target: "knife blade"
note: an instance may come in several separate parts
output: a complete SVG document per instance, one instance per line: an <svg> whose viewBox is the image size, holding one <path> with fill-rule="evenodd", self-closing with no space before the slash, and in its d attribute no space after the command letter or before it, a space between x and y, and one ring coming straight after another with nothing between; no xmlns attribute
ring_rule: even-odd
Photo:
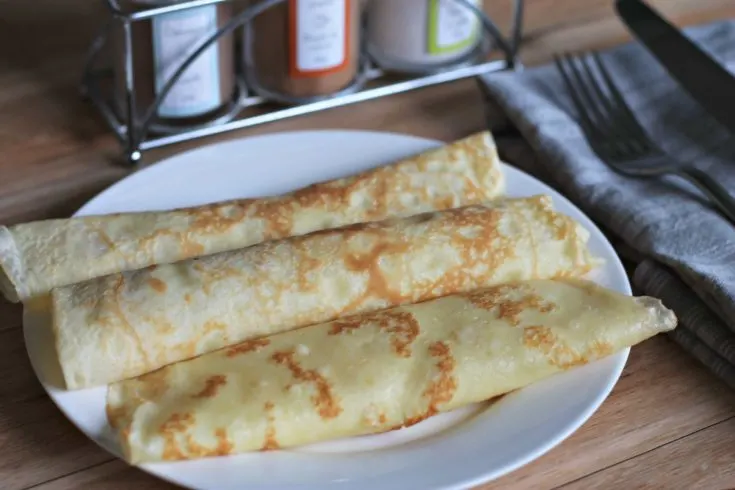
<svg viewBox="0 0 735 490"><path fill-rule="evenodd" d="M735 78L727 70L681 32L641 0L616 0L615 5L618 14L632 32L679 84L688 93L711 115L730 131L735 133Z"/></svg>

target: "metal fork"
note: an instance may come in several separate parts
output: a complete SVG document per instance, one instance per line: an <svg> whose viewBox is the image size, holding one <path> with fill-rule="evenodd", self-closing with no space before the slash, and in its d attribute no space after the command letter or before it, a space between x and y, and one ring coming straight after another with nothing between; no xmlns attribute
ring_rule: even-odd
<svg viewBox="0 0 735 490"><path fill-rule="evenodd" d="M707 173L689 164L679 162L662 151L650 138L632 113L599 56L595 53L590 56L579 57L563 56L554 59L581 119L580 123L590 145L601 160L621 174L638 177L653 177L667 174L676 175L689 181L699 188L730 221L735 224L735 200L726 189ZM596 66L599 76L595 75L592 64Z"/></svg>

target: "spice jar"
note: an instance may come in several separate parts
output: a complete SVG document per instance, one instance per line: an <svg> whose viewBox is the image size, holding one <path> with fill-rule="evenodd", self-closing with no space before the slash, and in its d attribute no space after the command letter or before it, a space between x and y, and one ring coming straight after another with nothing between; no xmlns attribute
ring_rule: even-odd
<svg viewBox="0 0 735 490"><path fill-rule="evenodd" d="M456 0L370 0L367 6L367 46L372 58L382 67L389 70L413 72L430 71L438 66L460 60L476 48L481 39L481 25L480 20L474 11ZM469 0L474 6L481 6L481 0Z"/></svg>
<svg viewBox="0 0 735 490"><path fill-rule="evenodd" d="M134 82L137 114L141 117L179 66L196 47L232 19L232 5L228 2L218 4L192 8L137 21L131 23ZM166 124L196 124L222 115L235 94L234 38L231 34L221 37L202 53L182 74L159 106L156 115L159 122ZM118 109L125 108L125 83L122 28L116 35L118 61L116 65L116 89ZM119 0L123 11L138 11L178 3L182 0Z"/></svg>
<svg viewBox="0 0 735 490"><path fill-rule="evenodd" d="M292 98L316 97L332 94L348 87L356 77L359 65L361 0L288 0L259 14L244 30L244 50L246 57L245 63L248 77L252 89L266 96L284 96Z"/></svg>

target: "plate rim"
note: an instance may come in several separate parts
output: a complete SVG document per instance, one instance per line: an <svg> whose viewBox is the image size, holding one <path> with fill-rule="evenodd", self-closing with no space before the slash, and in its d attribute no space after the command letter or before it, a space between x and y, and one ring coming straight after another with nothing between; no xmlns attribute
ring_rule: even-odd
<svg viewBox="0 0 735 490"><path fill-rule="evenodd" d="M340 134L410 139L419 144L437 147L449 143L442 141L409 134L381 131L349 129L315 129L277 132L248 136L207 144L171 155L134 172L107 187L89 199L73 213L72 217L88 215L87 210L96 206L106 198L125 186L134 185L138 179L143 180L154 178L158 172L165 174L182 158L193 158L199 153L203 154L209 151L221 151L230 145L236 146L252 139L281 138L297 135L307 137L313 134L333 136ZM440 488L445 489L457 489L488 483L517 470L542 456L566 440L582 426L596 413L618 383L631 351L628 347L611 356L615 362L607 376L607 381L594 398L564 429L524 456L501 468L490 469L486 472ZM607 260L613 259L616 271L624 280L619 291L627 295L633 295L630 280L617 253L607 237L592 219L574 203L555 188L521 169L501 160L501 167L507 179L509 173L516 173L534 182L551 194L556 208L558 200L577 212L581 218L581 224L600 239L605 249ZM119 455L111 452L98 437L93 437L78 424L76 418L66 411L51 392L56 389L45 382L28 347L28 330L26 326L24 305L23 331L26 354L29 358L34 374L51 400L68 421L86 437L119 460ZM135 467L161 480L188 488L198 488L186 485L165 472L157 471L154 464L142 464Z"/></svg>

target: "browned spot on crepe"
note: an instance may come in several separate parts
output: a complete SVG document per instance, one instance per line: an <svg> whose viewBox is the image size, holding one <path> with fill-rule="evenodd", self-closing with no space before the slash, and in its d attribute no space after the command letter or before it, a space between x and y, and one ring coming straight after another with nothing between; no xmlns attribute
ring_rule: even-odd
<svg viewBox="0 0 735 490"><path fill-rule="evenodd" d="M564 270L556 273L553 277L555 279L565 279L573 277L574 277L581 272L577 270Z"/></svg>
<svg viewBox="0 0 735 490"><path fill-rule="evenodd" d="M104 231L99 227L88 222L84 224L105 244L108 249L112 251L122 259L124 263L128 264L135 263L129 256L122 252L115 242L115 241L110 238L105 231Z"/></svg>
<svg viewBox="0 0 735 490"><path fill-rule="evenodd" d="M441 294L468 291L488 283L495 275L498 268L508 259L514 256L515 242L498 230L502 211L481 206L470 206L446 211L441 219L446 221L448 227L458 230L453 232L450 244L461 256L457 266L450 269L434 281L428 281L417 284L413 289L413 301L423 301ZM478 271L484 268L484 272Z"/></svg>
<svg viewBox="0 0 735 490"><path fill-rule="evenodd" d="M395 353L400 356L407 358L411 356L410 346L420 333L420 326L418 322L410 312L404 311L383 311L371 315L370 321L366 321L364 315L357 316L334 321L331 325L328 335L336 335L346 333L365 325L377 325L378 328L390 334L391 338L391 344Z"/></svg>
<svg viewBox="0 0 735 490"><path fill-rule="evenodd" d="M135 345L143 360L143 366L151 366L143 341L134 327L130 323L120 305L120 296L125 284L125 274L118 274L113 276L115 281L111 287L103 292L101 297L98 298L96 307L101 311L107 311L118 321L113 323L112 319L102 315L97 320L102 328L107 328L114 329L120 327L126 331L129 337ZM100 305L107 303L107 308L101 308Z"/></svg>
<svg viewBox="0 0 735 490"><path fill-rule="evenodd" d="M175 413L160 427L160 431L163 435L168 434L182 432L186 431L188 427L194 424L194 415L187 413L183 414Z"/></svg>
<svg viewBox="0 0 735 490"><path fill-rule="evenodd" d="M431 416L427 412L413 417L409 417L404 420L403 423L394 426L387 429L386 432L397 430L410 427L419 423L425 420Z"/></svg>
<svg viewBox="0 0 735 490"><path fill-rule="evenodd" d="M194 425L195 421L193 414L184 414L174 413L168 420L161 425L159 432L164 440L164 446L162 459L168 461L226 455L231 454L234 448L233 444L228 440L226 430L222 428L215 429L214 435L217 442L214 447L207 447L196 442L193 436L187 432ZM184 451L178 440L183 438L185 451Z"/></svg>
<svg viewBox="0 0 735 490"><path fill-rule="evenodd" d="M159 279L154 277L149 277L148 282L149 286L157 292L160 293L165 293L167 289L167 285L163 281Z"/></svg>
<svg viewBox="0 0 735 490"><path fill-rule="evenodd" d="M144 321L155 326L157 333L163 336L173 335L175 331L174 325L164 317L148 317L144 317Z"/></svg>
<svg viewBox="0 0 735 490"><path fill-rule="evenodd" d="M235 225L242 222L245 214L245 208L252 204L252 200L242 200L238 202L231 201L223 203L216 203L192 209L189 214L195 218L190 228L197 229L211 233L223 233Z"/></svg>
<svg viewBox="0 0 735 490"><path fill-rule="evenodd" d="M225 375L214 375L206 379L204 388L198 393L192 396L195 398L210 398L216 395L220 387L225 385L227 381Z"/></svg>
<svg viewBox="0 0 735 490"><path fill-rule="evenodd" d="M169 387L167 375L168 371L165 367L142 375L138 379L137 387L144 389L140 392L140 396L145 399L160 399L165 394Z"/></svg>
<svg viewBox="0 0 735 490"><path fill-rule="evenodd" d="M193 436L186 434L185 438L186 442L187 458L192 459L217 456L225 456L231 454L234 447L232 443L228 439L225 429L219 428L214 431L216 442L215 447L211 448L203 445L196 442Z"/></svg>
<svg viewBox="0 0 735 490"><path fill-rule="evenodd" d="M187 455L182 451L177 440L177 436L186 432L188 428L194 425L195 420L193 415L189 413L182 414L174 413L168 420L161 425L159 432L164 440L164 447L162 455L163 460L169 461L186 459Z"/></svg>
<svg viewBox="0 0 735 490"><path fill-rule="evenodd" d="M425 397L429 398L429 404L428 415L433 415L439 412L439 406L450 401L454 395L457 387L453 373L456 364L449 347L445 342L440 341L432 343L429 347L429 354L437 360L436 366L439 372L437 378L431 382L423 394Z"/></svg>
<svg viewBox="0 0 735 490"><path fill-rule="evenodd" d="M386 431L391 431L406 428L419 423L427 419L431 416L436 415L428 412L423 414L413 417L406 419L403 423L396 426L391 427ZM487 407L500 401L503 397L512 392L508 392L491 398L484 402Z"/></svg>
<svg viewBox="0 0 735 490"><path fill-rule="evenodd" d="M226 430L221 428L215 429L215 436L217 440L217 446L214 451L214 455L221 456L231 454L234 448L233 444L228 440Z"/></svg>
<svg viewBox="0 0 735 490"><path fill-rule="evenodd" d="M258 350L269 345L271 341L267 338L260 338L246 341L228 348L226 352L226 357L233 357L237 355L245 354L250 352Z"/></svg>
<svg viewBox="0 0 735 490"><path fill-rule="evenodd" d="M181 248L181 254L180 259L186 259L198 256L204 254L205 250L204 246L199 243L192 241L189 237L190 233L184 232L175 232L166 227L155 231L149 235L140 239L137 246L140 251L144 251L150 257L155 257L154 246L160 242L160 237L168 236L173 241L179 244Z"/></svg>
<svg viewBox="0 0 735 490"><path fill-rule="evenodd" d="M422 394L422 396L428 399L428 408L424 413L411 417L406 418L398 428L410 427L430 417L439 413L441 405L448 403L453 397L456 391L457 387L453 372L455 368L456 363L446 342L438 341L431 344L428 349L431 356L436 359L436 367L438 372Z"/></svg>
<svg viewBox="0 0 735 490"><path fill-rule="evenodd" d="M233 278L237 279L241 277L242 273L241 271L229 265L226 258L222 263L219 263L215 266L211 265L205 265L201 262L197 262L193 264L192 268L201 274L202 289L205 294L211 294L210 284L221 281L228 278ZM229 253L230 257L234 256L233 253Z"/></svg>
<svg viewBox="0 0 735 490"><path fill-rule="evenodd" d="M567 369L586 364L590 361L588 358L571 349L568 345L561 344L554 347L551 354L550 363L562 369Z"/></svg>
<svg viewBox="0 0 735 490"><path fill-rule="evenodd" d="M548 354L553 350L556 340L556 338L552 331L548 327L540 326L529 326L524 328L524 345L533 348L540 350L546 354Z"/></svg>
<svg viewBox="0 0 735 490"><path fill-rule="evenodd" d="M333 321L330 325L330 329L327 335L337 335L350 332L359 328L366 323L364 315L356 315L356 316L340 319Z"/></svg>
<svg viewBox="0 0 735 490"><path fill-rule="evenodd" d="M315 289L315 282L309 277L309 273L316 269L321 265L321 261L310 256L310 252L304 240L293 240L293 247L296 255L298 255L299 259L296 264L297 268L297 276L296 280L301 291L310 291Z"/></svg>
<svg viewBox="0 0 735 490"><path fill-rule="evenodd" d="M184 296L184 300L188 305L191 301L191 295L188 293L187 292Z"/></svg>
<svg viewBox="0 0 735 490"><path fill-rule="evenodd" d="M312 401L320 416L324 419L329 419L337 417L343 410L333 394L329 381L315 370L308 370L303 368L295 358L295 354L293 349L290 350L277 352L272 355L271 359L275 362L286 367L298 382L313 384L316 392L312 397Z"/></svg>
<svg viewBox="0 0 735 490"><path fill-rule="evenodd" d="M265 223L263 240L269 240L283 238L292 235L293 221L293 203L280 198L274 198L256 202L252 204L253 208L252 217L262 219Z"/></svg>
<svg viewBox="0 0 735 490"><path fill-rule="evenodd" d="M552 311L556 308L555 304L544 300L541 296L524 291L527 286L520 284L507 284L471 292L464 295L474 306L491 311L495 310L498 319L505 320L517 327L520 323L520 317L521 313L527 310L533 309L542 313L547 313ZM520 292L521 296L517 299L508 298L508 295L514 292Z"/></svg>
<svg viewBox="0 0 735 490"><path fill-rule="evenodd" d="M572 221L563 217L557 217L551 221L552 230L554 231L554 235L556 239L561 240L565 239L574 232L574 225Z"/></svg>
<svg viewBox="0 0 735 490"><path fill-rule="evenodd" d="M278 449L280 447L276 437L275 420L273 413L274 404L270 401L265 403L264 408L266 415L267 424L264 442L261 450L266 451Z"/></svg>
<svg viewBox="0 0 735 490"><path fill-rule="evenodd" d="M363 211L365 219L381 218L387 215L387 199L391 194L386 191L389 185L393 192L398 192L398 182L403 176L394 169L390 172L386 172L384 168L376 168L376 169L332 182L317 183L294 192L293 196L300 207L305 208L318 207L330 212L349 206L351 197L367 187L371 187L371 193L366 197L371 205Z"/></svg>
<svg viewBox="0 0 735 490"><path fill-rule="evenodd" d="M370 403L362 410L361 423L371 431L376 429L385 430L383 426L387 423L387 418L384 409L374 403Z"/></svg>
<svg viewBox="0 0 735 490"><path fill-rule="evenodd" d="M127 418L127 407L124 405L114 408L110 405L106 404L105 410L108 422L112 428L116 429L121 427L121 422Z"/></svg>
<svg viewBox="0 0 735 490"><path fill-rule="evenodd" d="M203 327L204 334L208 334L215 331L220 331L224 334L227 330L227 326L225 323L212 320L208 320Z"/></svg>
<svg viewBox="0 0 735 490"><path fill-rule="evenodd" d="M196 242L186 239L182 240L182 250L184 258L189 258L199 256L204 254L205 250L204 246Z"/></svg>
<svg viewBox="0 0 735 490"><path fill-rule="evenodd" d="M524 328L524 345L538 350L548 357L548 362L553 365L562 369L568 369L577 366L587 364L590 360L601 358L612 353L613 347L609 343L600 341L595 341L590 347L591 358L577 352L561 341L553 332L549 327L541 326L531 326Z"/></svg>
<svg viewBox="0 0 735 490"><path fill-rule="evenodd" d="M607 356L613 354L614 350L613 346L609 343L604 341L599 340L595 340L591 347L591 357L595 359L600 359Z"/></svg>
<svg viewBox="0 0 735 490"><path fill-rule="evenodd" d="M388 242L384 234L377 234L376 240L384 240L366 252L347 255L344 260L347 269L351 271L364 272L369 274L365 293L352 301L343 311L350 312L357 310L366 299L373 297L381 298L392 304L403 304L408 298L398 292L391 289L380 267L379 259L388 255L400 254L410 251L409 243L402 242Z"/></svg>
<svg viewBox="0 0 735 490"><path fill-rule="evenodd" d="M191 341L175 345L172 349L180 353L183 358L186 359L196 356L197 352L197 341ZM168 355L166 351L162 351L159 355L162 363L167 364Z"/></svg>

